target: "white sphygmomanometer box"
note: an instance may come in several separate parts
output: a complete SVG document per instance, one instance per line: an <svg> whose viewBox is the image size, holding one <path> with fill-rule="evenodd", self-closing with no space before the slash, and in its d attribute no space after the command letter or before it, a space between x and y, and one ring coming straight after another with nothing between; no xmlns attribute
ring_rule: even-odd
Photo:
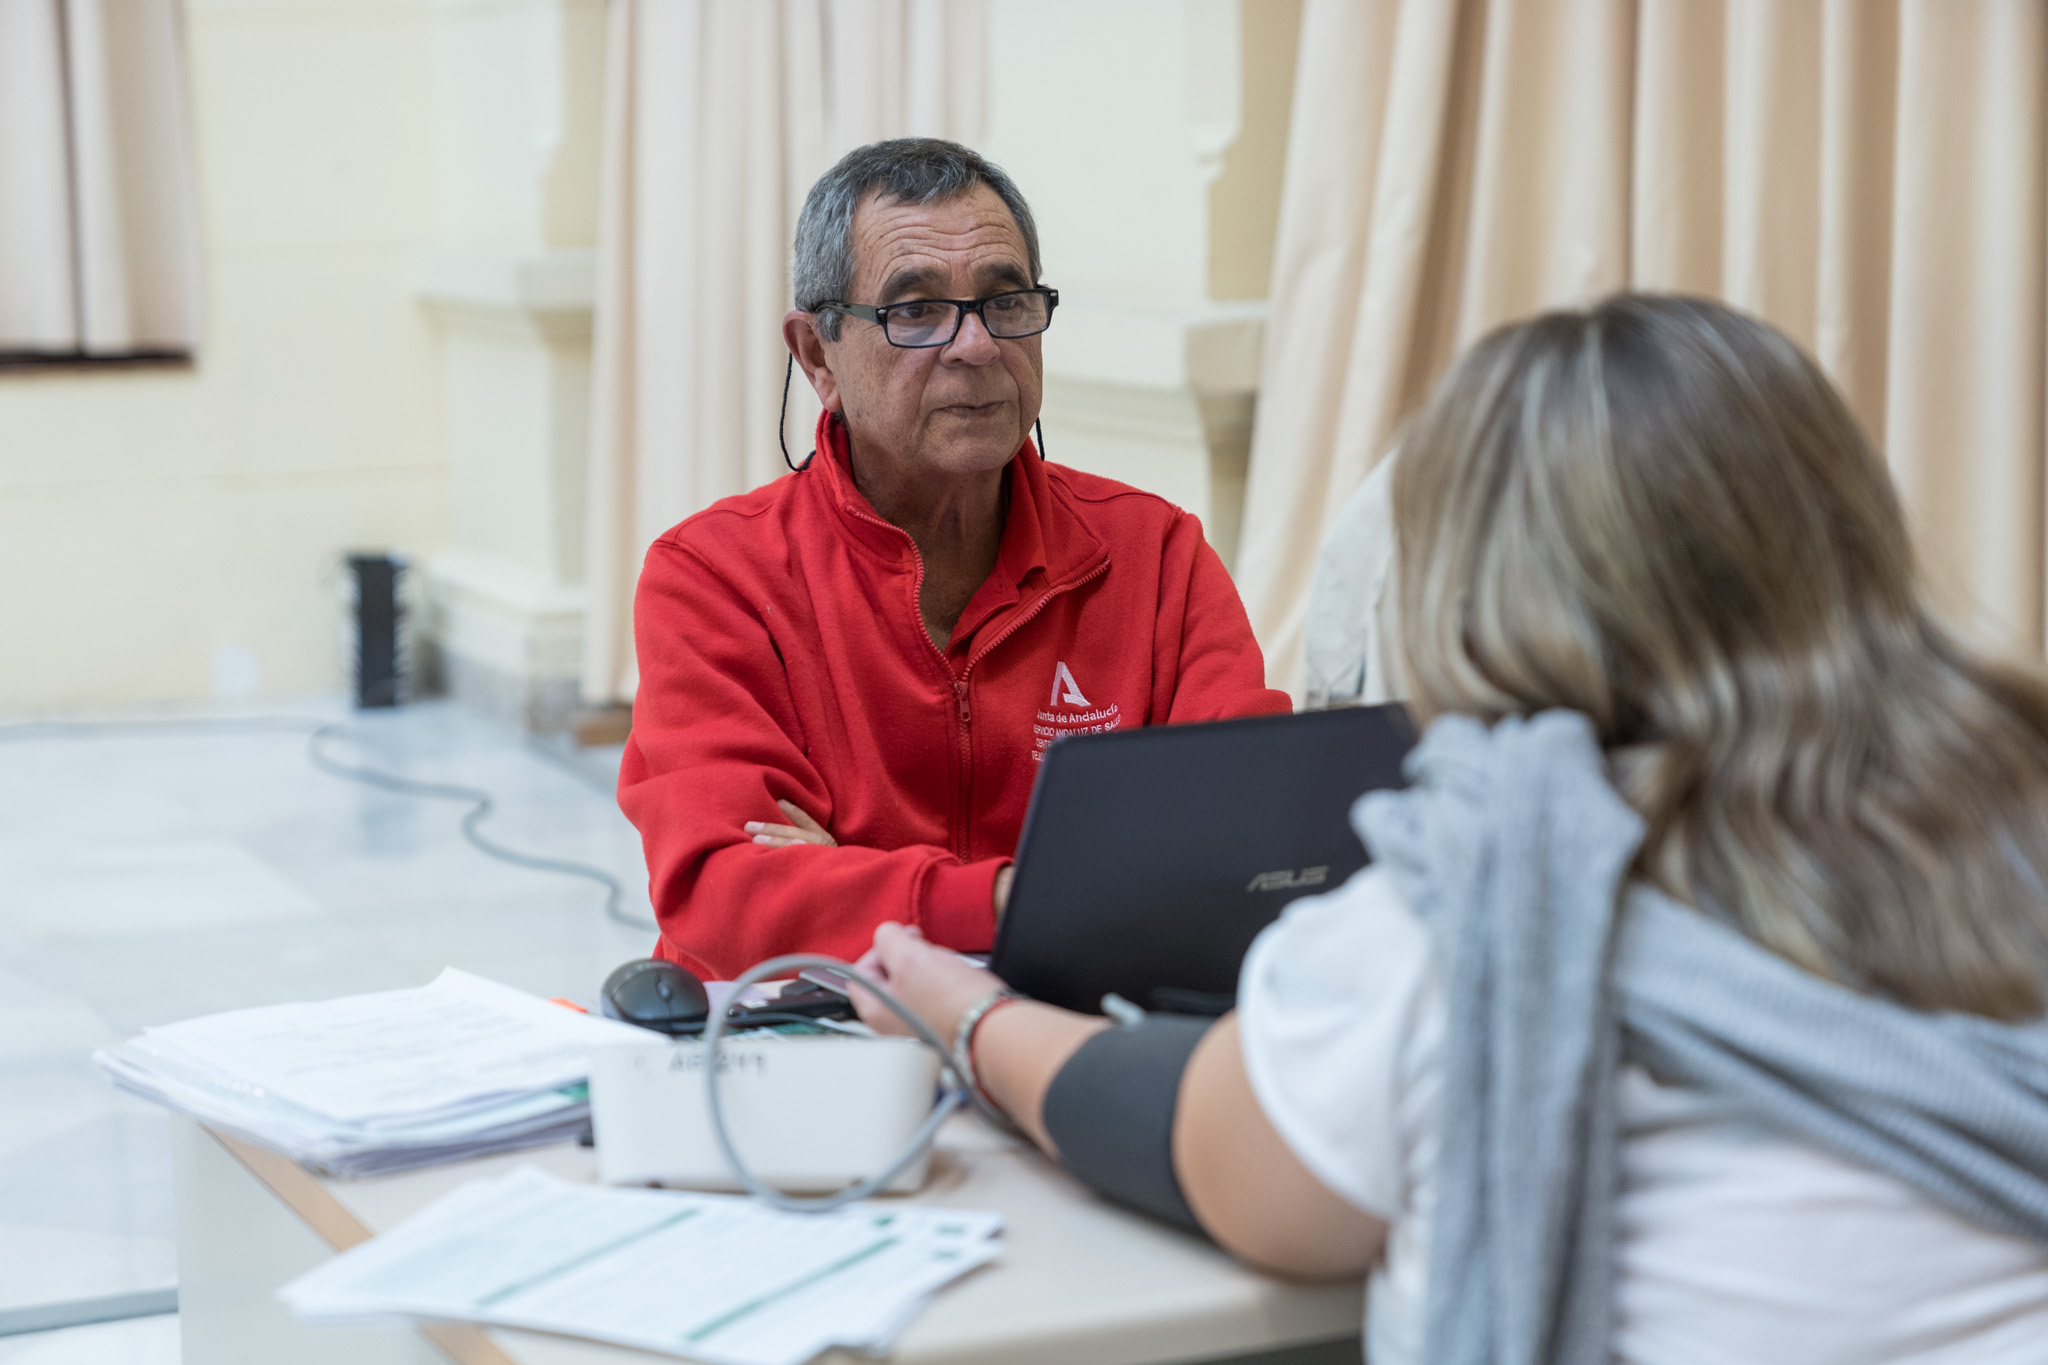
<svg viewBox="0 0 2048 1365"><path fill-rule="evenodd" d="M758 1037L720 1043L720 1098L733 1148L759 1180L791 1192L836 1191L879 1174L900 1157L933 1106L939 1070L937 1057L913 1039L805 1035ZM696 1039L596 1048L591 1054L590 1103L600 1180L611 1185L661 1185L710 1190L738 1190L713 1134L706 1095L705 1046ZM912 1162L887 1188L893 1192L913 1190L924 1182L929 1153Z"/></svg>

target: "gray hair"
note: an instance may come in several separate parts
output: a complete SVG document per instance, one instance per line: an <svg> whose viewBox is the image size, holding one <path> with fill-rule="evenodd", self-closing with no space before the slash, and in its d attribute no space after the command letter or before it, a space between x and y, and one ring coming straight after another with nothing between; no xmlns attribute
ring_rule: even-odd
<svg viewBox="0 0 2048 1365"><path fill-rule="evenodd" d="M856 210L871 194L891 203L926 204L954 199L984 184L996 193L1010 212L1025 242L1030 276L1035 285L1041 277L1041 260L1034 218L1020 191L1001 169L966 146L935 138L903 138L870 143L846 154L812 186L797 222L791 268L795 307L814 314L822 303L846 301L855 267L851 230ZM841 315L825 312L814 321L822 338L837 341Z"/></svg>

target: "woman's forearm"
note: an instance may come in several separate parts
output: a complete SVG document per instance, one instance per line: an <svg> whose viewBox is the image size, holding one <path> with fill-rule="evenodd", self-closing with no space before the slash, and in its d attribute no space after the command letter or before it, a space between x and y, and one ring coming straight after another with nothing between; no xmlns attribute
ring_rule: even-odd
<svg viewBox="0 0 2048 1365"><path fill-rule="evenodd" d="M1188 1210L1210 1236L1242 1259L1280 1273L1309 1278L1347 1277L1362 1273L1379 1257L1387 1224L1352 1206L1324 1186L1301 1163L1263 1114L1244 1067L1236 1016L1226 1016L1203 1035L1178 1080L1171 1143L1173 1177ZM991 1098L1048 1154L1060 1156L1043 1123L1044 1103L1056 1077L1088 1040L1113 1025L1109 1020L1022 1000L994 1010L979 1024L973 1049L978 1077ZM1103 1186L1114 1197L1133 1200L1131 1189Z"/></svg>
<svg viewBox="0 0 2048 1365"><path fill-rule="evenodd" d="M973 1040L974 1063L980 1083L996 1105L1011 1117L1044 1151L1058 1156L1047 1134L1041 1117L1045 1095L1062 1067L1089 1038L1111 1024L1108 1020L1030 1001L1021 1001L995 1010L982 1021Z"/></svg>

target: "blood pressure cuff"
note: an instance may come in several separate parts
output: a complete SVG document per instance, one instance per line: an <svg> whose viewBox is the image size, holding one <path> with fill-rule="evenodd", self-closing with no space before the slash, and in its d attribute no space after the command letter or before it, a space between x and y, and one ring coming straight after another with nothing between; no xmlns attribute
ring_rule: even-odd
<svg viewBox="0 0 2048 1365"><path fill-rule="evenodd" d="M1089 1039L1057 1073L1042 1103L1042 1120L1065 1168L1100 1194L1150 1215L1198 1232L1202 1231L1184 1197L1173 1168L1171 1136L1181 1078L1196 1045L1216 1021L1206 1018L1152 1014L1139 1024L1103 1030Z"/></svg>

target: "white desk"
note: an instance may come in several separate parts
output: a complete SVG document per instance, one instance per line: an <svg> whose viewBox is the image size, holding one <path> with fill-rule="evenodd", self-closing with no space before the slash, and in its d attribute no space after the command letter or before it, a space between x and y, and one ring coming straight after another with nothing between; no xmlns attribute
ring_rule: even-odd
<svg viewBox="0 0 2048 1365"><path fill-rule="evenodd" d="M1359 1365L1361 1285L1299 1286L1247 1270L1204 1241L1134 1216L1098 1200L1037 1152L964 1117L946 1128L921 1202L996 1210L1007 1220L1003 1257L941 1293L898 1342L894 1365L1026 1365L1153 1365L1158 1362L1257 1361L1264 1365ZM362 1182L316 1178L290 1160L179 1119L174 1138L183 1351L185 1365L344 1365L455 1361L459 1365L626 1365L674 1358L527 1331L463 1327L307 1329L271 1296L288 1279L394 1224L466 1179L528 1163L569 1179L595 1180L595 1157L589 1150L566 1145ZM824 1359L848 1365L856 1358L835 1354Z"/></svg>

